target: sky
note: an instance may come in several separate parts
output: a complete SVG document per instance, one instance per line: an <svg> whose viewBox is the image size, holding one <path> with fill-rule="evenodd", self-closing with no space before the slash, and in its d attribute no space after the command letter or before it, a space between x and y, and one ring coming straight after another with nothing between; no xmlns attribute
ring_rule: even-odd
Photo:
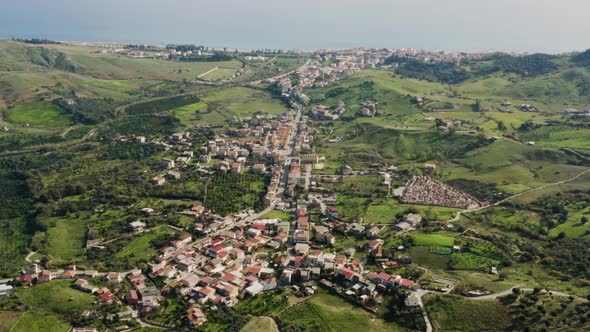
<svg viewBox="0 0 590 332"><path fill-rule="evenodd" d="M590 21L587 17L590 12L590 0L327 0L5 0L0 0L0 38L21 37L26 38L35 37L66 41L98 41L157 44L178 43L192 43L215 47L229 47L243 49L272 48L308 50L326 48L372 47L385 48L411 48L453 51L499 51L559 53L590 48Z"/></svg>

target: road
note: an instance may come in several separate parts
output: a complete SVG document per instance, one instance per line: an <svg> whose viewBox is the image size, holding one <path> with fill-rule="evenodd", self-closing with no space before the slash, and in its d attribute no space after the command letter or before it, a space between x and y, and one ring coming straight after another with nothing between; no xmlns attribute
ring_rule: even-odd
<svg viewBox="0 0 590 332"><path fill-rule="evenodd" d="M308 66L311 62L313 60L309 59L304 63L304 64L296 69L293 70L283 74L268 78L263 79L256 81L250 82L247 84L254 85L259 84L264 80L274 80L282 78L292 74L299 70L303 69Z"/></svg>
<svg viewBox="0 0 590 332"><path fill-rule="evenodd" d="M423 318L425 322L426 326L426 332L432 332L433 330L432 324L430 320L426 309L424 304L422 300L422 296L430 292L431 291L423 290L422 289L415 292L416 296L417 296L419 305L422 311Z"/></svg>
<svg viewBox="0 0 590 332"><path fill-rule="evenodd" d="M31 259L31 255L32 256L37 253L35 251L31 251L25 258L25 261L29 262L27 263L32 263Z"/></svg>
<svg viewBox="0 0 590 332"><path fill-rule="evenodd" d="M489 300L496 299L500 297L512 294L514 288L518 288L516 286L507 290L500 292L482 296L474 297L465 297L466 299L477 300ZM542 289L541 292L543 294L550 293L553 295L563 297L568 297L572 296L577 299L584 301L588 301L587 299L574 295L558 291ZM522 291L527 292L531 292L535 289L531 288L519 288Z"/></svg>

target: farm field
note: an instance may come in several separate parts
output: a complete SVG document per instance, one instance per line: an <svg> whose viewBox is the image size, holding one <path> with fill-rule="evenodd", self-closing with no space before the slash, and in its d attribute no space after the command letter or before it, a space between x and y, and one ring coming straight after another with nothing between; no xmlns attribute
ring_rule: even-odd
<svg viewBox="0 0 590 332"><path fill-rule="evenodd" d="M284 112L287 107L281 102L272 98L268 92L251 88L243 87L231 87L227 88L219 89L209 91L200 96L203 101L208 105L206 113L202 114L202 120L211 125L217 125L221 124L227 119L233 116L244 118L252 115L258 111L269 114L278 114Z"/></svg>
<svg viewBox="0 0 590 332"><path fill-rule="evenodd" d="M437 270L444 270L448 269L448 265L450 260L450 255L443 255L431 252L430 247L420 246L416 246L409 249L408 253L412 258L412 262L417 265L426 267L430 269Z"/></svg>
<svg viewBox="0 0 590 332"><path fill-rule="evenodd" d="M49 102L33 102L35 103L21 104L14 107L8 114L8 120L20 124L29 124L33 126L58 127L67 126L73 124L71 115L67 113L60 107Z"/></svg>
<svg viewBox="0 0 590 332"><path fill-rule="evenodd" d="M456 296L430 295L426 295L424 301L435 331L477 331L488 330L501 331L510 330L510 315L508 309L495 300L485 301L476 301L464 300Z"/></svg>
<svg viewBox="0 0 590 332"><path fill-rule="evenodd" d="M83 253L85 248L87 226L84 221L76 218L65 219L57 219L54 227L50 228L47 233L47 254L56 258L67 260L75 257Z"/></svg>
<svg viewBox="0 0 590 332"><path fill-rule="evenodd" d="M428 234L415 232L412 235L414 242L416 246L427 246L432 247L436 246L447 247L453 247L456 235L455 233L434 233Z"/></svg>
<svg viewBox="0 0 590 332"><path fill-rule="evenodd" d="M307 300L283 311L279 316L295 324L306 326L306 331L357 331L361 330L366 331L402 331L403 329L397 325L372 316L364 310L349 303L336 295L322 291L317 295L313 296Z"/></svg>

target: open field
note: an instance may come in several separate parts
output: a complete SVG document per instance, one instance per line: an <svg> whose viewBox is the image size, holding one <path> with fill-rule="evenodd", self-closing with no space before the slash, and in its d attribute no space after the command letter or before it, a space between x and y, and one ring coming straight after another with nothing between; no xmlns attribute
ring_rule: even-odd
<svg viewBox="0 0 590 332"><path fill-rule="evenodd" d="M21 315L17 322L14 324L10 330L10 332L66 332L70 330L70 326L63 322L58 319L54 316L33 311L27 311Z"/></svg>
<svg viewBox="0 0 590 332"><path fill-rule="evenodd" d="M72 124L71 114L66 113L63 109L52 103L48 102L33 102L35 103L21 104L14 107L8 114L8 120L14 122L22 124L29 124L33 126L39 126L58 127L70 125Z"/></svg>
<svg viewBox="0 0 590 332"><path fill-rule="evenodd" d="M401 331L403 329L397 325L385 321L379 318L373 316L362 309L347 302L338 296L321 291L318 295L313 296L307 300L287 309L280 314L281 319L285 319L296 325L302 325L306 327L306 331L380 331Z"/></svg>
<svg viewBox="0 0 590 332"><path fill-rule="evenodd" d="M55 227L50 228L47 233L48 238L47 251L48 254L56 258L67 260L77 256L83 253L85 248L87 226L84 221L74 218L69 219L60 219L56 221Z"/></svg>
<svg viewBox="0 0 590 332"><path fill-rule="evenodd" d="M34 308L46 308L50 311L62 315L69 315L73 312L80 312L91 307L95 299L92 295L75 289L72 286L73 282L66 280L54 280L26 289L18 289L17 296L27 305Z"/></svg>
<svg viewBox="0 0 590 332"><path fill-rule="evenodd" d="M448 264L450 260L450 256L438 254L431 252L430 247L420 246L416 246L409 249L408 253L412 258L412 262L417 265L426 267L433 270L444 270L448 269Z"/></svg>
<svg viewBox="0 0 590 332"><path fill-rule="evenodd" d="M245 87L229 87L231 88L217 89L208 91L199 97L207 104L207 110L203 112L199 111L200 122L212 125L221 125L229 118L233 116L241 118L250 116L259 111L268 114L276 114L284 112L287 107L280 101L273 98L269 92Z"/></svg>
<svg viewBox="0 0 590 332"><path fill-rule="evenodd" d="M232 78L236 71L235 69L223 68L219 67L219 68L213 70L198 78L213 81L225 80L226 79Z"/></svg>
<svg viewBox="0 0 590 332"><path fill-rule="evenodd" d="M269 317L253 317L241 330L241 332L257 332L262 331L275 332L279 331L277 326L273 319Z"/></svg>
<svg viewBox="0 0 590 332"><path fill-rule="evenodd" d="M116 254L116 257L122 259L128 259L133 261L137 261L143 259L148 259L157 256L157 250L151 245L151 241L161 236L170 233L174 232L166 226L164 226L158 229L146 232L137 236L130 240L125 240L126 244L124 248Z"/></svg>
<svg viewBox="0 0 590 332"><path fill-rule="evenodd" d="M418 233L417 232L412 234L416 246L432 246L453 247L456 235L455 233L430 233L432 234Z"/></svg>
<svg viewBox="0 0 590 332"><path fill-rule="evenodd" d="M9 332L10 329L13 325L19 318L21 314L19 313L21 312L13 311L0 311L0 332Z"/></svg>
<svg viewBox="0 0 590 332"><path fill-rule="evenodd" d="M423 298L435 331L480 331L484 330L495 331L508 331L511 324L509 319L510 315L508 310L498 302L493 300L489 301L474 301L464 300L456 296L428 295Z"/></svg>
<svg viewBox="0 0 590 332"><path fill-rule="evenodd" d="M289 221L293 219L294 219L294 217L292 213L284 212L286 211L277 210L273 210L268 213L264 215L261 216L260 219L280 219L283 221Z"/></svg>

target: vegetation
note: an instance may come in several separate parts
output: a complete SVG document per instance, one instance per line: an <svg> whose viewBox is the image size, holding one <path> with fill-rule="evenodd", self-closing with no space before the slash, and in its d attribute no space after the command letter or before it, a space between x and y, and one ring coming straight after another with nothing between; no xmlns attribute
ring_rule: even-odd
<svg viewBox="0 0 590 332"><path fill-rule="evenodd" d="M424 297L426 307L435 329L439 331L450 330L470 331L493 330L510 330L509 311L499 303L494 301L480 301L464 300L456 296L449 296L434 295Z"/></svg>
<svg viewBox="0 0 590 332"><path fill-rule="evenodd" d="M126 108L127 114L133 115L150 114L162 112L170 110L181 107L187 105L199 102L200 100L197 96L193 95L181 95L172 97L159 99L150 101L134 104Z"/></svg>
<svg viewBox="0 0 590 332"><path fill-rule="evenodd" d="M10 332L43 332L47 331L56 332L66 332L70 330L70 326L61 321L54 316L34 311L25 311L20 317L10 330Z"/></svg>
<svg viewBox="0 0 590 332"><path fill-rule="evenodd" d="M413 78L453 84L459 83L469 78L468 72L464 69L458 67L451 63L442 62L440 63L428 63L411 58L393 56L385 60L385 64L398 64L399 68L395 71L400 75Z"/></svg>
<svg viewBox="0 0 590 332"><path fill-rule="evenodd" d="M19 123L24 124L53 127L58 126L66 126L72 124L72 118L63 108L48 102L33 102L35 103L20 104L13 108L8 115L8 120Z"/></svg>
<svg viewBox="0 0 590 332"><path fill-rule="evenodd" d="M218 174L214 176L208 187L206 202L207 207L212 209L213 212L222 215L226 215L249 209L261 209L263 206L263 198L266 193L265 179L264 176L252 174L241 174L229 173L227 174Z"/></svg>
<svg viewBox="0 0 590 332"><path fill-rule="evenodd" d="M70 316L74 313L81 313L83 310L91 308L92 304L95 300L93 296L75 289L72 286L72 282L68 280L53 280L53 281L45 283L26 289L19 289L17 295L27 306L34 308L44 308L56 314L66 316Z"/></svg>
<svg viewBox="0 0 590 332"><path fill-rule="evenodd" d="M100 98L93 99L87 98L75 98L73 99L59 99L55 101L55 104L62 108L73 115L73 119L77 122L85 124L97 124L112 119L116 114L114 102L112 99Z"/></svg>

